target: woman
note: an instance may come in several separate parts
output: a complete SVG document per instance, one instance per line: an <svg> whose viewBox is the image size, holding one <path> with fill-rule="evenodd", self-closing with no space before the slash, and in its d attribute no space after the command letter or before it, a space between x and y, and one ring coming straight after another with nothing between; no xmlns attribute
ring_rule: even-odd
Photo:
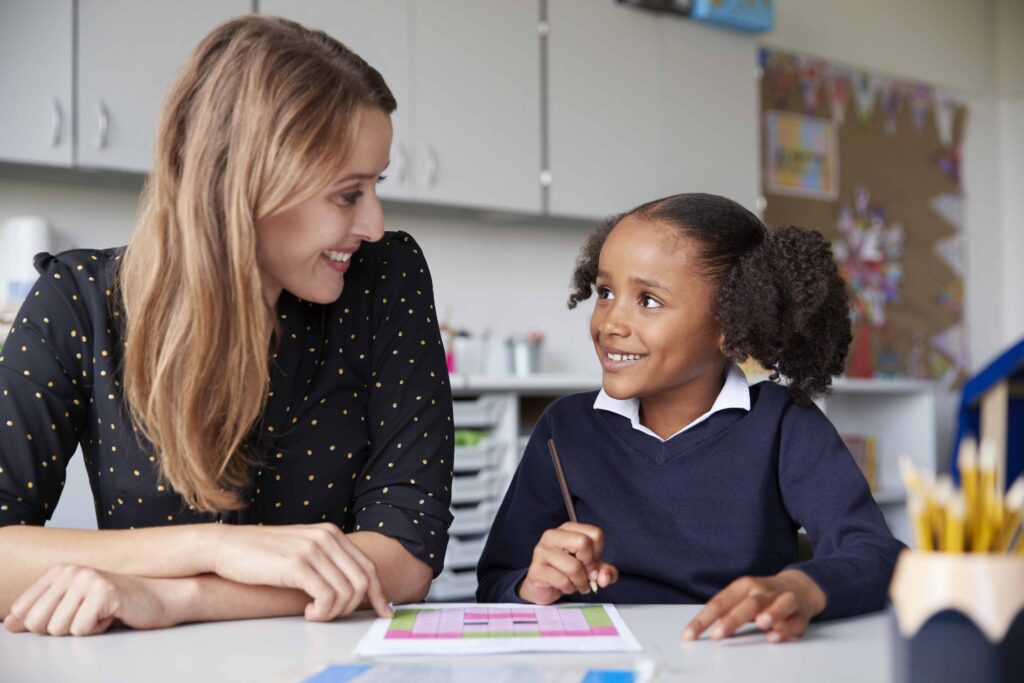
<svg viewBox="0 0 1024 683"><path fill-rule="evenodd" d="M200 42L171 90L160 121L153 172L144 192L138 225L127 250L77 251L36 257L41 278L24 304L0 358L0 552L0 612L9 631L83 635L103 632L115 621L134 628L155 628L191 621L302 614L309 620L330 620L366 605L387 616L389 602L421 601L442 565L450 521L451 399L426 263L410 235L384 232L375 186L388 162L394 99L379 73L332 38L277 18L249 16L228 21ZM58 501L66 464L79 444L83 450L101 530L42 529Z"/></svg>

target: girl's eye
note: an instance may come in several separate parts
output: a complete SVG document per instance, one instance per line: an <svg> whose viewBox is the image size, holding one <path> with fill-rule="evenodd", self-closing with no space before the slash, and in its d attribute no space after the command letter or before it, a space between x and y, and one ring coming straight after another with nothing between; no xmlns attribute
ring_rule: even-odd
<svg viewBox="0 0 1024 683"><path fill-rule="evenodd" d="M341 201L344 205L351 206L355 204L359 198L363 196L364 192L361 190L354 190L356 191L339 194Z"/></svg>
<svg viewBox="0 0 1024 683"><path fill-rule="evenodd" d="M614 298L612 293L609 288L602 286L597 286L597 297L599 300L610 299Z"/></svg>
<svg viewBox="0 0 1024 683"><path fill-rule="evenodd" d="M639 301L642 307L650 309L657 308L661 307L662 305L659 301L650 295L644 294L639 297Z"/></svg>

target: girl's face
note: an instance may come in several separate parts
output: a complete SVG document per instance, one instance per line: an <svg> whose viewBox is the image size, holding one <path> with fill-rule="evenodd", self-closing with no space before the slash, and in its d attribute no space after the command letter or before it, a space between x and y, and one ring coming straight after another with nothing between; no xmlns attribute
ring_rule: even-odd
<svg viewBox="0 0 1024 683"><path fill-rule="evenodd" d="M698 270L696 244L671 226L643 221L631 216L624 219L610 233L601 250L596 285L597 297L590 327L592 339L603 370L604 391L613 398L684 399L698 386L703 388L720 380L726 359L721 350L722 333L713 315L713 293Z"/></svg>
<svg viewBox="0 0 1024 683"><path fill-rule="evenodd" d="M382 209L376 194L376 185L381 174L388 164L392 133L390 117L378 109L365 109L362 113L351 156L336 181L318 194L284 211L258 221L256 227L259 244L259 263L265 293L269 302L275 304L283 288L303 300L326 304L337 300L343 289L345 273L349 267L352 256L364 241L373 242L381 239L384 231Z"/></svg>

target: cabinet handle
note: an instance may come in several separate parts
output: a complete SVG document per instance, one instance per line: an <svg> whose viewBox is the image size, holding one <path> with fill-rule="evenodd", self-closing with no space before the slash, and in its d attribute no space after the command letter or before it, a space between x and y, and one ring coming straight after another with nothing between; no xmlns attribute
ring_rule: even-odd
<svg viewBox="0 0 1024 683"><path fill-rule="evenodd" d="M430 147L427 151L425 157L425 172L426 186L431 187L435 186L437 179L439 168L439 163L438 156L434 148Z"/></svg>
<svg viewBox="0 0 1024 683"><path fill-rule="evenodd" d="M109 123L109 117L107 109L105 105L102 101L98 101L96 106L98 121L98 130L96 140L96 148L101 149L106 147L108 141Z"/></svg>
<svg viewBox="0 0 1024 683"><path fill-rule="evenodd" d="M394 179L394 184L404 184L406 180L408 159L404 145L396 142L392 145L391 156L390 176Z"/></svg>
<svg viewBox="0 0 1024 683"><path fill-rule="evenodd" d="M51 119L51 127L50 146L55 147L59 146L63 125L62 116L62 112L59 100L55 97L52 102Z"/></svg>

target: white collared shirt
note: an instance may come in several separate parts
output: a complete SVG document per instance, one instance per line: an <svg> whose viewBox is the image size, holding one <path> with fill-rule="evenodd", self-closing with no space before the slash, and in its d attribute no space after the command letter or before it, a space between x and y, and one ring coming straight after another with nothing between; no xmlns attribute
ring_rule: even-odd
<svg viewBox="0 0 1024 683"><path fill-rule="evenodd" d="M711 409L672 435L670 439L688 430L704 421L716 412L728 409L750 410L750 397L748 381L743 372L735 363L729 363L724 384ZM638 398L622 399L611 398L602 387L594 403L594 409L605 410L620 415L629 419L634 429L654 437L663 442L667 441L639 422L640 402Z"/></svg>

